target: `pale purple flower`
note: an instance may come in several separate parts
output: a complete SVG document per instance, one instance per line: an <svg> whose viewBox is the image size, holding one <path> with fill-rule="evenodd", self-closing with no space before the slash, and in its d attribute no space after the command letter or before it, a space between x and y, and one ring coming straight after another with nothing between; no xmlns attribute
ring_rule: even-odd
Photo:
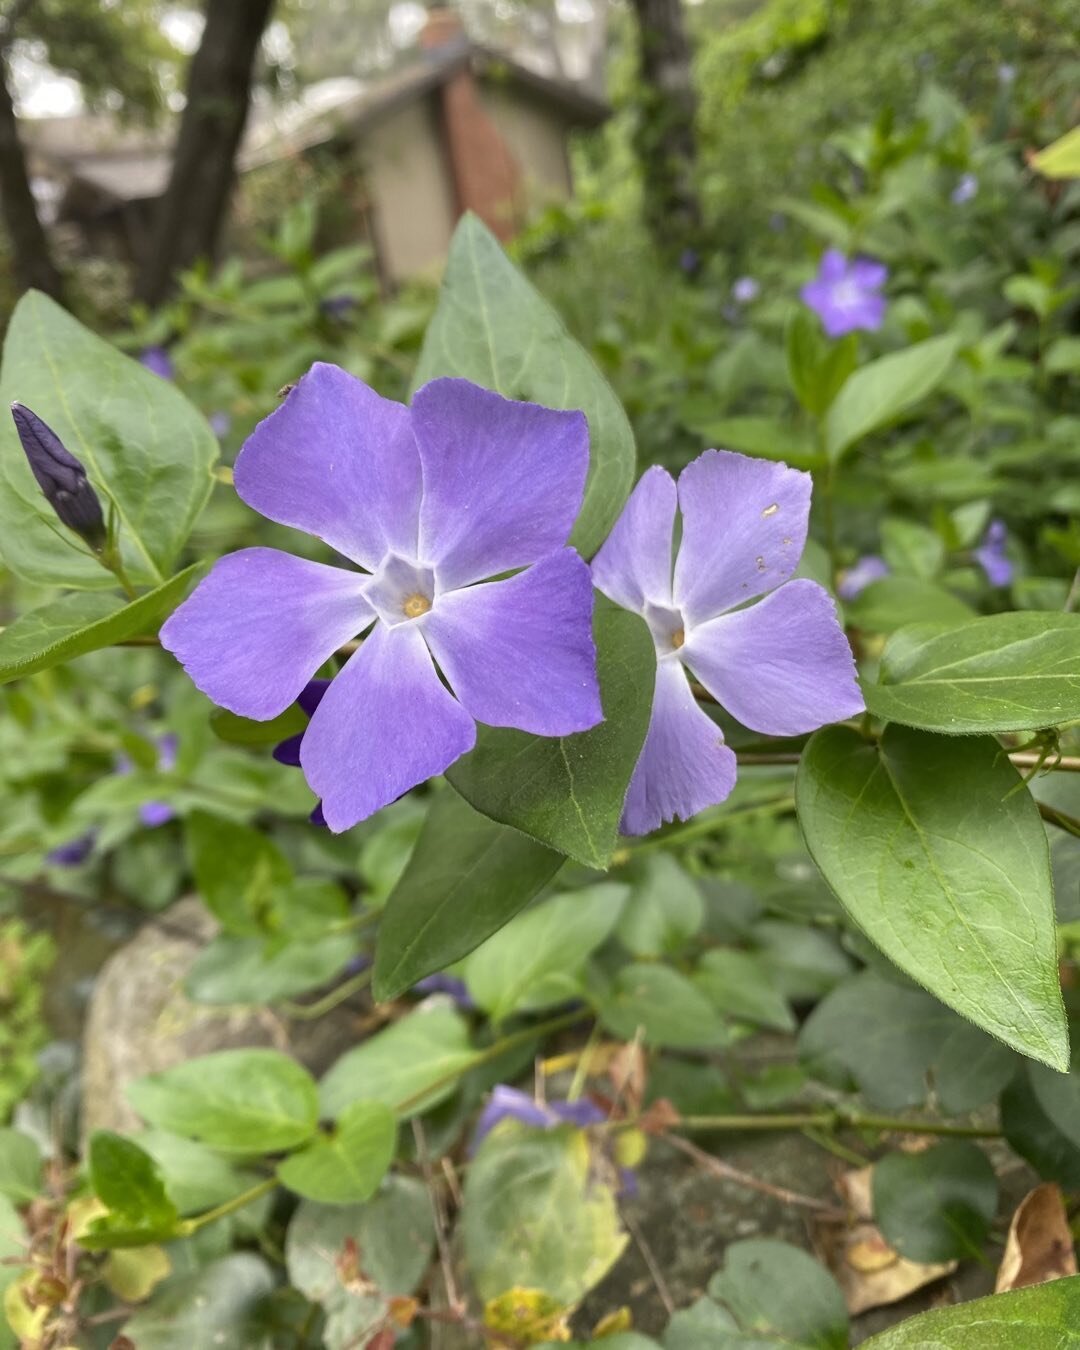
<svg viewBox="0 0 1080 1350"><path fill-rule="evenodd" d="M363 571L328 565L260 546L224 557L162 628L161 639L208 698L242 716L265 721L283 712L342 644L367 634L321 699L299 747L301 764L332 831L345 830L453 763L475 745L476 721L556 737L586 730L602 720L591 626L592 592L588 568L566 542L581 504L588 463L588 426L583 414L510 401L461 379L437 379L417 391L410 408L387 400L336 366L318 363L248 439L233 472L238 495L267 518L314 534Z"/></svg>
<svg viewBox="0 0 1080 1350"><path fill-rule="evenodd" d="M644 616L655 641L657 668L651 723L625 799L621 830L628 834L645 834L671 818L686 819L729 796L735 782L736 760L716 723L696 704L687 676L688 670L742 725L767 735L794 736L863 711L852 654L827 591L811 579L790 580L807 539L811 484L810 474L727 451L709 450L683 469L677 485L667 470L654 466L643 475L593 564L594 585L618 605ZM672 545L677 508L682 518L681 546L672 568Z"/></svg>
<svg viewBox="0 0 1080 1350"><path fill-rule="evenodd" d="M1004 521L995 518L989 524L979 547L973 550L973 556L983 570L990 585L994 587L1007 587L1013 579L1014 567L1006 552L1008 537L1008 531Z"/></svg>
<svg viewBox="0 0 1080 1350"><path fill-rule="evenodd" d="M877 331L883 322L886 303L880 292L889 274L884 264L865 258L848 259L836 249L828 249L822 256L817 277L803 287L800 293L803 302L818 314L826 334L830 337L839 337L856 330Z"/></svg>
<svg viewBox="0 0 1080 1350"><path fill-rule="evenodd" d="M890 569L884 559L876 555L865 555L857 560L853 566L845 570L836 589L840 598L846 601L853 600L871 583L882 579L890 574Z"/></svg>
<svg viewBox="0 0 1080 1350"><path fill-rule="evenodd" d="M168 803L157 801L146 801L139 806L139 815L141 823L149 828L156 828L167 823L175 817L175 811ZM175 768L178 746L178 737L173 733L167 733L157 738L156 742L157 754L156 770L160 772L170 772ZM135 767L129 756L121 751L115 757L115 772L122 776L132 773Z"/></svg>
<svg viewBox="0 0 1080 1350"><path fill-rule="evenodd" d="M588 1098L579 1098L573 1101L539 1103L526 1092L501 1084L494 1088L477 1122L469 1147L470 1154L474 1153L486 1136L502 1121L511 1119L530 1127L548 1129L563 1124L571 1124L581 1128L602 1123L608 1119L606 1113Z"/></svg>
<svg viewBox="0 0 1080 1350"><path fill-rule="evenodd" d="M958 180L950 195L951 202L955 205L962 205L972 200L977 194L979 185L977 176L973 173L967 171Z"/></svg>
<svg viewBox="0 0 1080 1350"><path fill-rule="evenodd" d="M1015 65L1011 63L1003 63L998 66L997 73L998 82L1003 86L1009 86L1015 81L1017 74L1017 69Z"/></svg>
<svg viewBox="0 0 1080 1350"><path fill-rule="evenodd" d="M97 832L92 830L56 847L46 854L46 861L55 865L67 867L75 867L81 865L89 856L93 849Z"/></svg>
<svg viewBox="0 0 1080 1350"><path fill-rule="evenodd" d="M152 345L143 349L138 358L141 364L153 373L166 380L173 380L175 372L173 361L167 349L160 345Z"/></svg>
<svg viewBox="0 0 1080 1350"><path fill-rule="evenodd" d="M232 422L231 415L226 411L220 410L212 413L208 419L211 430L220 439L226 436L230 429Z"/></svg>
<svg viewBox="0 0 1080 1350"><path fill-rule="evenodd" d="M756 279L750 276L742 276L733 283L731 295L734 301L741 305L751 304L760 294L760 286Z"/></svg>

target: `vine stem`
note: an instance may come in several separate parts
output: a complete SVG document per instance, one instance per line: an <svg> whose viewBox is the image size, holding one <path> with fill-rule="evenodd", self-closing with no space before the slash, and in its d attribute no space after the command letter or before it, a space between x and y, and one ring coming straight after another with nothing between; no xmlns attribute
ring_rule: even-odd
<svg viewBox="0 0 1080 1350"><path fill-rule="evenodd" d="M239 1210L276 1188L278 1180L276 1175L266 1178L250 1188L213 1209L184 1221L179 1226L178 1233L182 1236L189 1236L208 1224Z"/></svg>
<svg viewBox="0 0 1080 1350"><path fill-rule="evenodd" d="M844 1109L831 1109L818 1112L750 1115L685 1116L675 1123L672 1128L693 1131L752 1131L813 1129L831 1131L842 1129L867 1129L896 1132L971 1138L1002 1138L1001 1128L949 1124L942 1122L865 1114Z"/></svg>

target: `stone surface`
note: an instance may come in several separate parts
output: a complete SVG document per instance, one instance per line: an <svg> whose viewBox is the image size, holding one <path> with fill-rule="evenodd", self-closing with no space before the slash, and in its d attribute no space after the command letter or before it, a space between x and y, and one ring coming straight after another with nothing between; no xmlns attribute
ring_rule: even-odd
<svg viewBox="0 0 1080 1350"><path fill-rule="evenodd" d="M196 897L181 900L149 923L103 965L90 1000L83 1040L83 1136L97 1129L124 1131L139 1128L140 1121L126 1101L126 1087L135 1078L217 1050L240 1047L272 1047L290 1053L317 1075L360 1037L361 1018L355 1005L344 1004L316 1020L291 1020L263 1007L205 1005L192 1002L183 991L183 983L192 962L218 932L218 925Z"/></svg>

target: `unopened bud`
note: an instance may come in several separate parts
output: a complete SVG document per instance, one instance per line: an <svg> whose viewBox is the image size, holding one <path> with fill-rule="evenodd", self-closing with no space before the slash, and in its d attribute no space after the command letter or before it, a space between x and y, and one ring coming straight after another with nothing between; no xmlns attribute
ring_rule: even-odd
<svg viewBox="0 0 1080 1350"><path fill-rule="evenodd" d="M88 481L84 467L64 446L54 431L38 415L16 401L11 406L12 415L31 470L45 497L62 523L78 534L97 551L106 543L106 529L99 499Z"/></svg>

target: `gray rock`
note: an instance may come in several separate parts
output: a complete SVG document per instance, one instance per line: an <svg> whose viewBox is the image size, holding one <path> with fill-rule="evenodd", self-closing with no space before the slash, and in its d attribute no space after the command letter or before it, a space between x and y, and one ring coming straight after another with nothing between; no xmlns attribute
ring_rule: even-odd
<svg viewBox="0 0 1080 1350"><path fill-rule="evenodd" d="M182 986L193 961L218 932L218 924L195 896L181 900L147 924L103 965L91 997L84 1031L82 1080L83 1100L82 1129L84 1137L97 1128L128 1132L141 1124L126 1099L126 1086L138 1077L214 1051L240 1047L272 1047L291 1054L317 1075L360 1037L361 1020L355 1004L343 1004L317 1020L291 1020L267 1008L197 1004L187 997Z"/></svg>

